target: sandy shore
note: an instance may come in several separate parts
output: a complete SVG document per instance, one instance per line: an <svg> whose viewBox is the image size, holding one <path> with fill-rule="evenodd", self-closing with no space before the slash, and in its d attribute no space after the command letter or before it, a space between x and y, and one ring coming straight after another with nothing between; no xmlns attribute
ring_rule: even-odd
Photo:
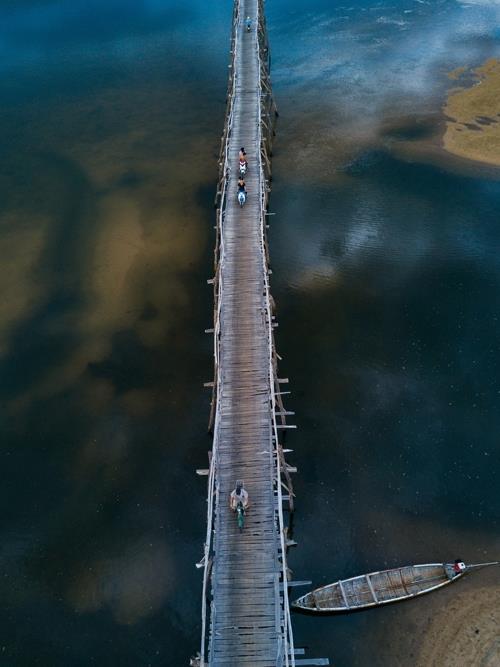
<svg viewBox="0 0 500 667"><path fill-rule="evenodd" d="M484 587L471 591L462 591L456 595L444 609L433 618L423 637L423 643L415 663L417 667L497 667L500 663L500 585L495 588Z"/></svg>
<svg viewBox="0 0 500 667"><path fill-rule="evenodd" d="M500 166L500 61L492 58L480 67L467 74L472 74L476 82L472 87L455 89L451 90L443 110L447 120L443 143L444 148L455 155L492 165ZM466 75L467 71L460 69L450 73L450 78L459 82L462 75Z"/></svg>
<svg viewBox="0 0 500 667"><path fill-rule="evenodd" d="M420 599L393 606L393 610L378 610L374 634L370 636L370 625L367 626L367 643L359 652L359 665L372 665L376 667L494 667L500 666L500 568L491 568L490 572L486 571L473 575L441 591L424 596Z"/></svg>

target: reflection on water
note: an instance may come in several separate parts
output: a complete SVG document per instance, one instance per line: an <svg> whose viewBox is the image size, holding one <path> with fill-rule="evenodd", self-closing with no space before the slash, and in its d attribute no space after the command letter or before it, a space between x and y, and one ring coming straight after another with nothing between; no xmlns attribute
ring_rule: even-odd
<svg viewBox="0 0 500 667"><path fill-rule="evenodd" d="M6 295L0 302L0 391L5 412L0 497L6 507L1 544L2 647L8 665L185 664L198 645L200 578L193 566L201 554L205 515L204 485L192 473L206 462L208 399L200 386L211 374L211 342L201 334L211 318L210 292L202 287L211 270L212 210L218 143L224 112L230 8L168 2L74 5L28 1L2 6L6 36L0 78L5 102L1 111L0 277ZM275 148L271 235L274 289L281 325L278 343L292 386L300 431L290 442L298 465L296 531L299 547L290 560L297 577L321 583L385 566L457 557L477 561L494 559L499 552L497 480L499 288L499 182L426 164L425 154L399 157L401 145L422 146L439 133L439 111L449 70L496 53L496 5L408 2L338 7L322 0L309 4L268 2L276 90L281 116ZM430 618L444 619L456 593L450 590L410 605L334 619L296 618L296 639L340 665L422 665L440 659L438 634ZM488 614L493 604L483 591L492 575L479 574L459 585L484 603L478 614ZM385 642L389 626L397 641Z"/></svg>
<svg viewBox="0 0 500 667"><path fill-rule="evenodd" d="M104 607L110 608L119 624L135 624L144 617L157 613L165 604L171 588L170 584L173 580L166 541L156 541L156 537L152 537L150 541L144 540L138 544L130 545L127 551L114 554L106 559L96 561L91 568L83 568L82 573L76 573L75 579L71 583L68 595L70 603L77 612L95 612Z"/></svg>
<svg viewBox="0 0 500 667"><path fill-rule="evenodd" d="M284 356L284 371L294 378L292 408L299 414L300 438L296 447L298 507L294 529L300 546L290 560L296 578L311 578L316 585L384 567L462 557L473 562L496 559L499 550L497 480L498 471L499 335L498 290L499 282L497 209L500 203L499 183L455 176L431 166L402 162L385 153L364 153L330 186L320 185L287 191L287 175L276 158L272 207L278 212L272 228L274 293L280 308L279 352ZM442 664L419 661L419 651L439 656L439 632L427 638L427 619L437 613L445 627L447 605L453 601L453 591L415 602L418 612L410 605L337 619L296 618L296 635L320 654L333 655L340 665ZM489 575L481 573L467 583L468 593L476 598ZM295 170L309 172L311 163L300 156ZM475 664L470 656L454 654L455 664ZM483 613L492 613L495 606L490 599ZM387 643L388 628L398 639ZM497 586L494 599L498 607L500 592ZM286 148L293 152L293 139Z"/></svg>
<svg viewBox="0 0 500 667"><path fill-rule="evenodd" d="M223 114L230 7L216 12L210 20L219 21L199 51L202 63L188 55L208 11L201 3L186 10L164 3L148 3L139 11L135 2L116 5L119 21L112 21L111 6L64 6L41 2L2 8L9 31L1 76L5 103L2 109L0 276L6 295L1 304L0 342L1 392L6 436L2 440L2 504L11 508L2 527L2 656L10 665L181 664L199 643L199 579L193 564L199 559L204 529L204 490L193 471L206 460L208 399L200 388L211 372L211 343L202 333L211 317L210 293L202 288L210 266L213 187L216 175L215 155Z"/></svg>

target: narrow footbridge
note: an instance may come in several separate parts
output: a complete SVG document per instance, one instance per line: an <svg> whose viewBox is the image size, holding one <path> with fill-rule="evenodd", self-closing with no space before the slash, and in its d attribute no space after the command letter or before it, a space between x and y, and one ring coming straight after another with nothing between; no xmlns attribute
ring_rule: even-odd
<svg viewBox="0 0 500 667"><path fill-rule="evenodd" d="M208 515L204 555L199 567L203 568L202 633L200 654L191 663L199 666L260 667L304 665L328 665L328 660L301 658L305 651L294 647L288 596L290 581L286 558L287 549L291 544L284 518L293 508L293 493L290 476L294 470L285 461L280 435L293 426L286 423L287 412L281 401L286 380L278 377L273 331L276 325L270 293L267 236L267 212L271 173L270 157L276 112L269 79L270 59L262 0L236 0L234 5L230 71L225 125L221 143L219 183L216 199L217 220L214 265L214 326L214 381L206 384L214 388L209 430L214 433L209 469L197 471L208 476ZM237 479L242 479L251 499L243 531L239 533L235 518L229 507L229 497ZM241 145L246 149L249 166L245 179L248 195L246 205L241 209L237 200L238 154ZM246 16L251 18L251 30L245 27Z"/></svg>

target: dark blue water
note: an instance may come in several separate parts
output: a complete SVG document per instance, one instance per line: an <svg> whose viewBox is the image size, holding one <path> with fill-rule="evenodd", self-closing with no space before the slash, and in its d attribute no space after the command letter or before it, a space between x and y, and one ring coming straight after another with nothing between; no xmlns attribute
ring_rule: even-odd
<svg viewBox="0 0 500 667"><path fill-rule="evenodd" d="M199 645L200 574L193 565L201 556L205 525L205 487L193 470L206 465L209 398L201 385L211 377L211 340L201 332L211 321L211 292L203 286L211 274L213 199L217 153L224 112L231 6L201 2L69 3L40 1L2 4L0 226L0 390L2 402L2 499L0 663L8 665L184 665ZM428 140L440 132L439 112L448 84L447 71L498 55L498 6L441 2L355 3L341 8L319 0L309 3L267 1L275 93L281 115L275 147L271 234L274 290L280 323L278 345L293 393L288 406L296 411L299 431L287 441L297 465L295 535L299 545L289 558L295 577L319 584L387 566L460 557L474 561L495 559L500 552L498 492L500 248L498 174L463 167L452 158L426 159ZM445 620L452 590L410 604L342 618L294 618L296 642L340 665L417 665L428 617ZM476 599L493 575L479 574L462 585Z"/></svg>

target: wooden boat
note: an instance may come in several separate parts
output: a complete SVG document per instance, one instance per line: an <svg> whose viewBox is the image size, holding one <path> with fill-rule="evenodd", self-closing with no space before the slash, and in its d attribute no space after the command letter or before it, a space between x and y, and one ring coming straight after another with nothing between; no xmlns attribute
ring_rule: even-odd
<svg viewBox="0 0 500 667"><path fill-rule="evenodd" d="M438 589L458 580L474 569L500 564L496 562L466 565L457 560L455 563L438 563L415 565L374 572L340 581L317 589L302 596L292 603L293 608L316 612L325 612L332 613L353 611L382 605L415 597Z"/></svg>

